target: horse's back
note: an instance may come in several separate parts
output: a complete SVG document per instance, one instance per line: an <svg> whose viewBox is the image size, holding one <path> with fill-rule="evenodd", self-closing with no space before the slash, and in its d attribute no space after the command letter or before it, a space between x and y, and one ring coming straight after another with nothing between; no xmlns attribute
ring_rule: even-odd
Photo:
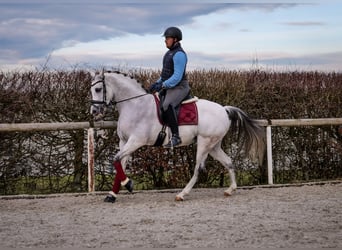
<svg viewBox="0 0 342 250"><path fill-rule="evenodd" d="M198 113L199 119L198 126L198 130L199 134L207 135L220 134L225 134L228 130L230 125L230 121L227 112L223 106L215 102L203 99L199 99L197 102Z"/></svg>

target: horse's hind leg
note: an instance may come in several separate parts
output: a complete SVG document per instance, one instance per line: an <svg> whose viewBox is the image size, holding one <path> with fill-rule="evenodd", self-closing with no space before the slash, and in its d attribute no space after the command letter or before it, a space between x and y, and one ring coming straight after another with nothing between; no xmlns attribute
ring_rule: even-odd
<svg viewBox="0 0 342 250"><path fill-rule="evenodd" d="M205 161L212 146L208 145L208 142L210 142L210 139L206 144L204 138L198 138L197 144L196 163L194 171L194 173L191 179L184 189L178 194L176 196L175 200L178 201L183 201L185 195L189 194L189 193L197 181L200 167L204 164Z"/></svg>
<svg viewBox="0 0 342 250"><path fill-rule="evenodd" d="M223 151L221 147L221 142L214 147L214 148L209 154L214 158L220 162L229 172L230 180L231 181L230 184L229 188L225 190L224 195L228 196L232 195L232 194L237 188L236 180L235 175L234 166L233 166L231 158Z"/></svg>
<svg viewBox="0 0 342 250"><path fill-rule="evenodd" d="M178 194L176 196L175 200L178 201L183 201L185 195L189 194L189 193L197 181L200 167L201 164L197 162L194 171L194 173L191 179L184 189ZM207 157L207 154L206 153L205 158Z"/></svg>

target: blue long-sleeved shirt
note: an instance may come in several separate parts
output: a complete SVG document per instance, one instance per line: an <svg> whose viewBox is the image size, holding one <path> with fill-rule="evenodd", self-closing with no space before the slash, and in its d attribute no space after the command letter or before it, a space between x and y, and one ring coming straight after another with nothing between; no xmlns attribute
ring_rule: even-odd
<svg viewBox="0 0 342 250"><path fill-rule="evenodd" d="M183 74L184 73L187 61L187 59L186 54L180 51L178 51L173 57L174 68L174 72L173 74L170 78L163 82L163 88L171 88L175 86L182 80ZM162 81L160 77L157 82L161 82Z"/></svg>

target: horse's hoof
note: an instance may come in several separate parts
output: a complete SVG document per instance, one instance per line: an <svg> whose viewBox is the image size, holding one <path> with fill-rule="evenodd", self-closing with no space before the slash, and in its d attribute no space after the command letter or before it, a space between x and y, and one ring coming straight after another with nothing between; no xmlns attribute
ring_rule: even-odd
<svg viewBox="0 0 342 250"><path fill-rule="evenodd" d="M179 196L176 196L175 199L175 201L184 201L184 198Z"/></svg>
<svg viewBox="0 0 342 250"><path fill-rule="evenodd" d="M107 202L114 203L116 199L116 197L111 195L110 195L106 196L106 198L104 200L104 202Z"/></svg>
<svg viewBox="0 0 342 250"><path fill-rule="evenodd" d="M133 192L133 181L130 179L125 185L126 189L131 193Z"/></svg>
<svg viewBox="0 0 342 250"><path fill-rule="evenodd" d="M224 196L229 197L227 196L232 196L232 192L225 191L224 194Z"/></svg>

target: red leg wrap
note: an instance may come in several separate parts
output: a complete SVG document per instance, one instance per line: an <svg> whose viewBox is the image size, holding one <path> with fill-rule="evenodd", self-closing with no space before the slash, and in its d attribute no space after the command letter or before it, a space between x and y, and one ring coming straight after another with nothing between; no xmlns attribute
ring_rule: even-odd
<svg viewBox="0 0 342 250"><path fill-rule="evenodd" d="M118 179L118 175L116 175L113 183L112 191L116 194L118 194L120 190L121 184L121 182L119 178Z"/></svg>
<svg viewBox="0 0 342 250"><path fill-rule="evenodd" d="M113 184L112 190L115 194L119 193L119 192L121 185L121 181L123 181L127 178L124 172L120 161L115 161L113 164L116 170L116 175Z"/></svg>
<svg viewBox="0 0 342 250"><path fill-rule="evenodd" d="M124 172L120 161L115 161L114 164L114 166L116 170L116 174L120 180L120 181L124 181L127 178Z"/></svg>

